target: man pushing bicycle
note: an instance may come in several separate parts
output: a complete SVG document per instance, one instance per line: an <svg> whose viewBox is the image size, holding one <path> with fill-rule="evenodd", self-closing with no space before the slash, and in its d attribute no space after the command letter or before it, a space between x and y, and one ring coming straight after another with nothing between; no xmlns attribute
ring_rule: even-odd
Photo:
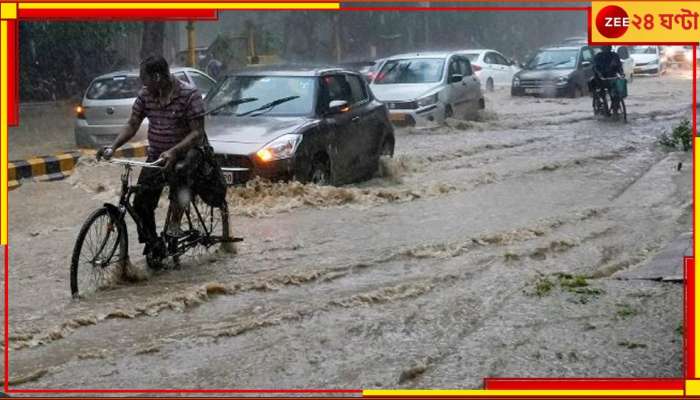
<svg viewBox="0 0 700 400"><path fill-rule="evenodd" d="M199 168L205 154L204 148L207 144L204 128L204 119L205 109L202 97L196 88L175 78L170 73L168 64L162 56L152 56L143 60L140 66L140 76L143 86L135 100L129 120L124 130L111 145L101 148L97 153L97 159L104 158L109 160L117 149L134 137L145 117L149 119L147 163L162 160L163 170L151 168L143 168L138 179L139 190L135 195L133 204L135 212L142 221L142 226L138 231L139 241L145 245L143 254L164 255L166 246L158 237L156 230L155 213L161 193L166 184L170 186L170 198L173 216L166 229L169 236L176 237L183 235L179 226L184 208L190 200L194 173Z"/></svg>

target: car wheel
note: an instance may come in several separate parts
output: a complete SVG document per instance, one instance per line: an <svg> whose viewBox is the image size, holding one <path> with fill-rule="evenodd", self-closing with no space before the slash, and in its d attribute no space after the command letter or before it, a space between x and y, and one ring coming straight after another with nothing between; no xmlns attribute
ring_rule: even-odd
<svg viewBox="0 0 700 400"><path fill-rule="evenodd" d="M492 78L488 78L487 82L486 83L486 87L487 91L492 92L494 91L494 83Z"/></svg>
<svg viewBox="0 0 700 400"><path fill-rule="evenodd" d="M444 114L445 118L452 118L454 114L453 111L452 107L449 104L445 106L445 110Z"/></svg>
<svg viewBox="0 0 700 400"><path fill-rule="evenodd" d="M310 172L308 181L311 183L322 186L331 184L331 178L330 163L328 159L325 155L320 155L315 158Z"/></svg>
<svg viewBox="0 0 700 400"><path fill-rule="evenodd" d="M394 141L388 138L385 138L380 149L380 156L384 156L393 157L394 151Z"/></svg>
<svg viewBox="0 0 700 400"><path fill-rule="evenodd" d="M572 87L571 92L569 97L572 98L582 97L583 96L583 92L581 88L577 85Z"/></svg>

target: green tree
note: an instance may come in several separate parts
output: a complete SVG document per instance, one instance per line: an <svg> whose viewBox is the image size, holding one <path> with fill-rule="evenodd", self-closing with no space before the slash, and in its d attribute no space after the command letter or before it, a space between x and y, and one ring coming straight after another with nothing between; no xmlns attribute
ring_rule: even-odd
<svg viewBox="0 0 700 400"><path fill-rule="evenodd" d="M20 101L43 101L60 99L79 95L97 74L106 72L118 66L120 60L115 52L108 50L118 35L130 29L138 29L137 23L65 22L21 22L19 31L20 69Z"/></svg>

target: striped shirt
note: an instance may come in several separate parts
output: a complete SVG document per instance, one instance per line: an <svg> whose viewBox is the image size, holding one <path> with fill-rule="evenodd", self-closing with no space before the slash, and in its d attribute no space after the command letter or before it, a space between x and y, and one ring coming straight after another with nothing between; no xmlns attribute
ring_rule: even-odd
<svg viewBox="0 0 700 400"><path fill-rule="evenodd" d="M192 121L204 114L205 110L204 103L198 89L171 76L170 78L174 85L173 91L167 104L161 105L158 97L150 92L145 86L140 90L132 108L132 118L136 118L139 123L145 118L149 119L148 138L149 143L148 154L149 158L153 159L159 157L161 153L170 149L179 143L191 132L193 127Z"/></svg>

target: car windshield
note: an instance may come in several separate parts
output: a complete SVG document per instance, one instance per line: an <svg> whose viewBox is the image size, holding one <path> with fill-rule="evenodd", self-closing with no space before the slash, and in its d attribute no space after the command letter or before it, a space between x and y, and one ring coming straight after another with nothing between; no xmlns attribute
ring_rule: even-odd
<svg viewBox="0 0 700 400"><path fill-rule="evenodd" d="M438 82L442 80L443 68L445 60L441 58L418 58L414 59L387 60L375 79L373 84L399 84L422 83Z"/></svg>
<svg viewBox="0 0 700 400"><path fill-rule="evenodd" d="M267 115L288 116L308 115L312 112L314 104L315 83L316 79L312 77L272 76L229 76L221 83L207 99L207 109L212 110L236 99L251 98L256 100L241 104L224 107L216 113L228 115L238 115L248 113L276 100L289 97L294 98L262 111Z"/></svg>
<svg viewBox="0 0 700 400"><path fill-rule="evenodd" d="M629 48L631 54L656 54L656 48L652 46L633 46Z"/></svg>
<svg viewBox="0 0 700 400"><path fill-rule="evenodd" d="M86 95L87 98L93 100L102 100L125 99L137 97L138 93L142 86L142 84L139 78L134 76L115 76L115 77L99 79L95 80L88 89Z"/></svg>
<svg viewBox="0 0 700 400"><path fill-rule="evenodd" d="M578 55L578 50L546 50L539 53L527 63L527 69L570 69L575 67Z"/></svg>

